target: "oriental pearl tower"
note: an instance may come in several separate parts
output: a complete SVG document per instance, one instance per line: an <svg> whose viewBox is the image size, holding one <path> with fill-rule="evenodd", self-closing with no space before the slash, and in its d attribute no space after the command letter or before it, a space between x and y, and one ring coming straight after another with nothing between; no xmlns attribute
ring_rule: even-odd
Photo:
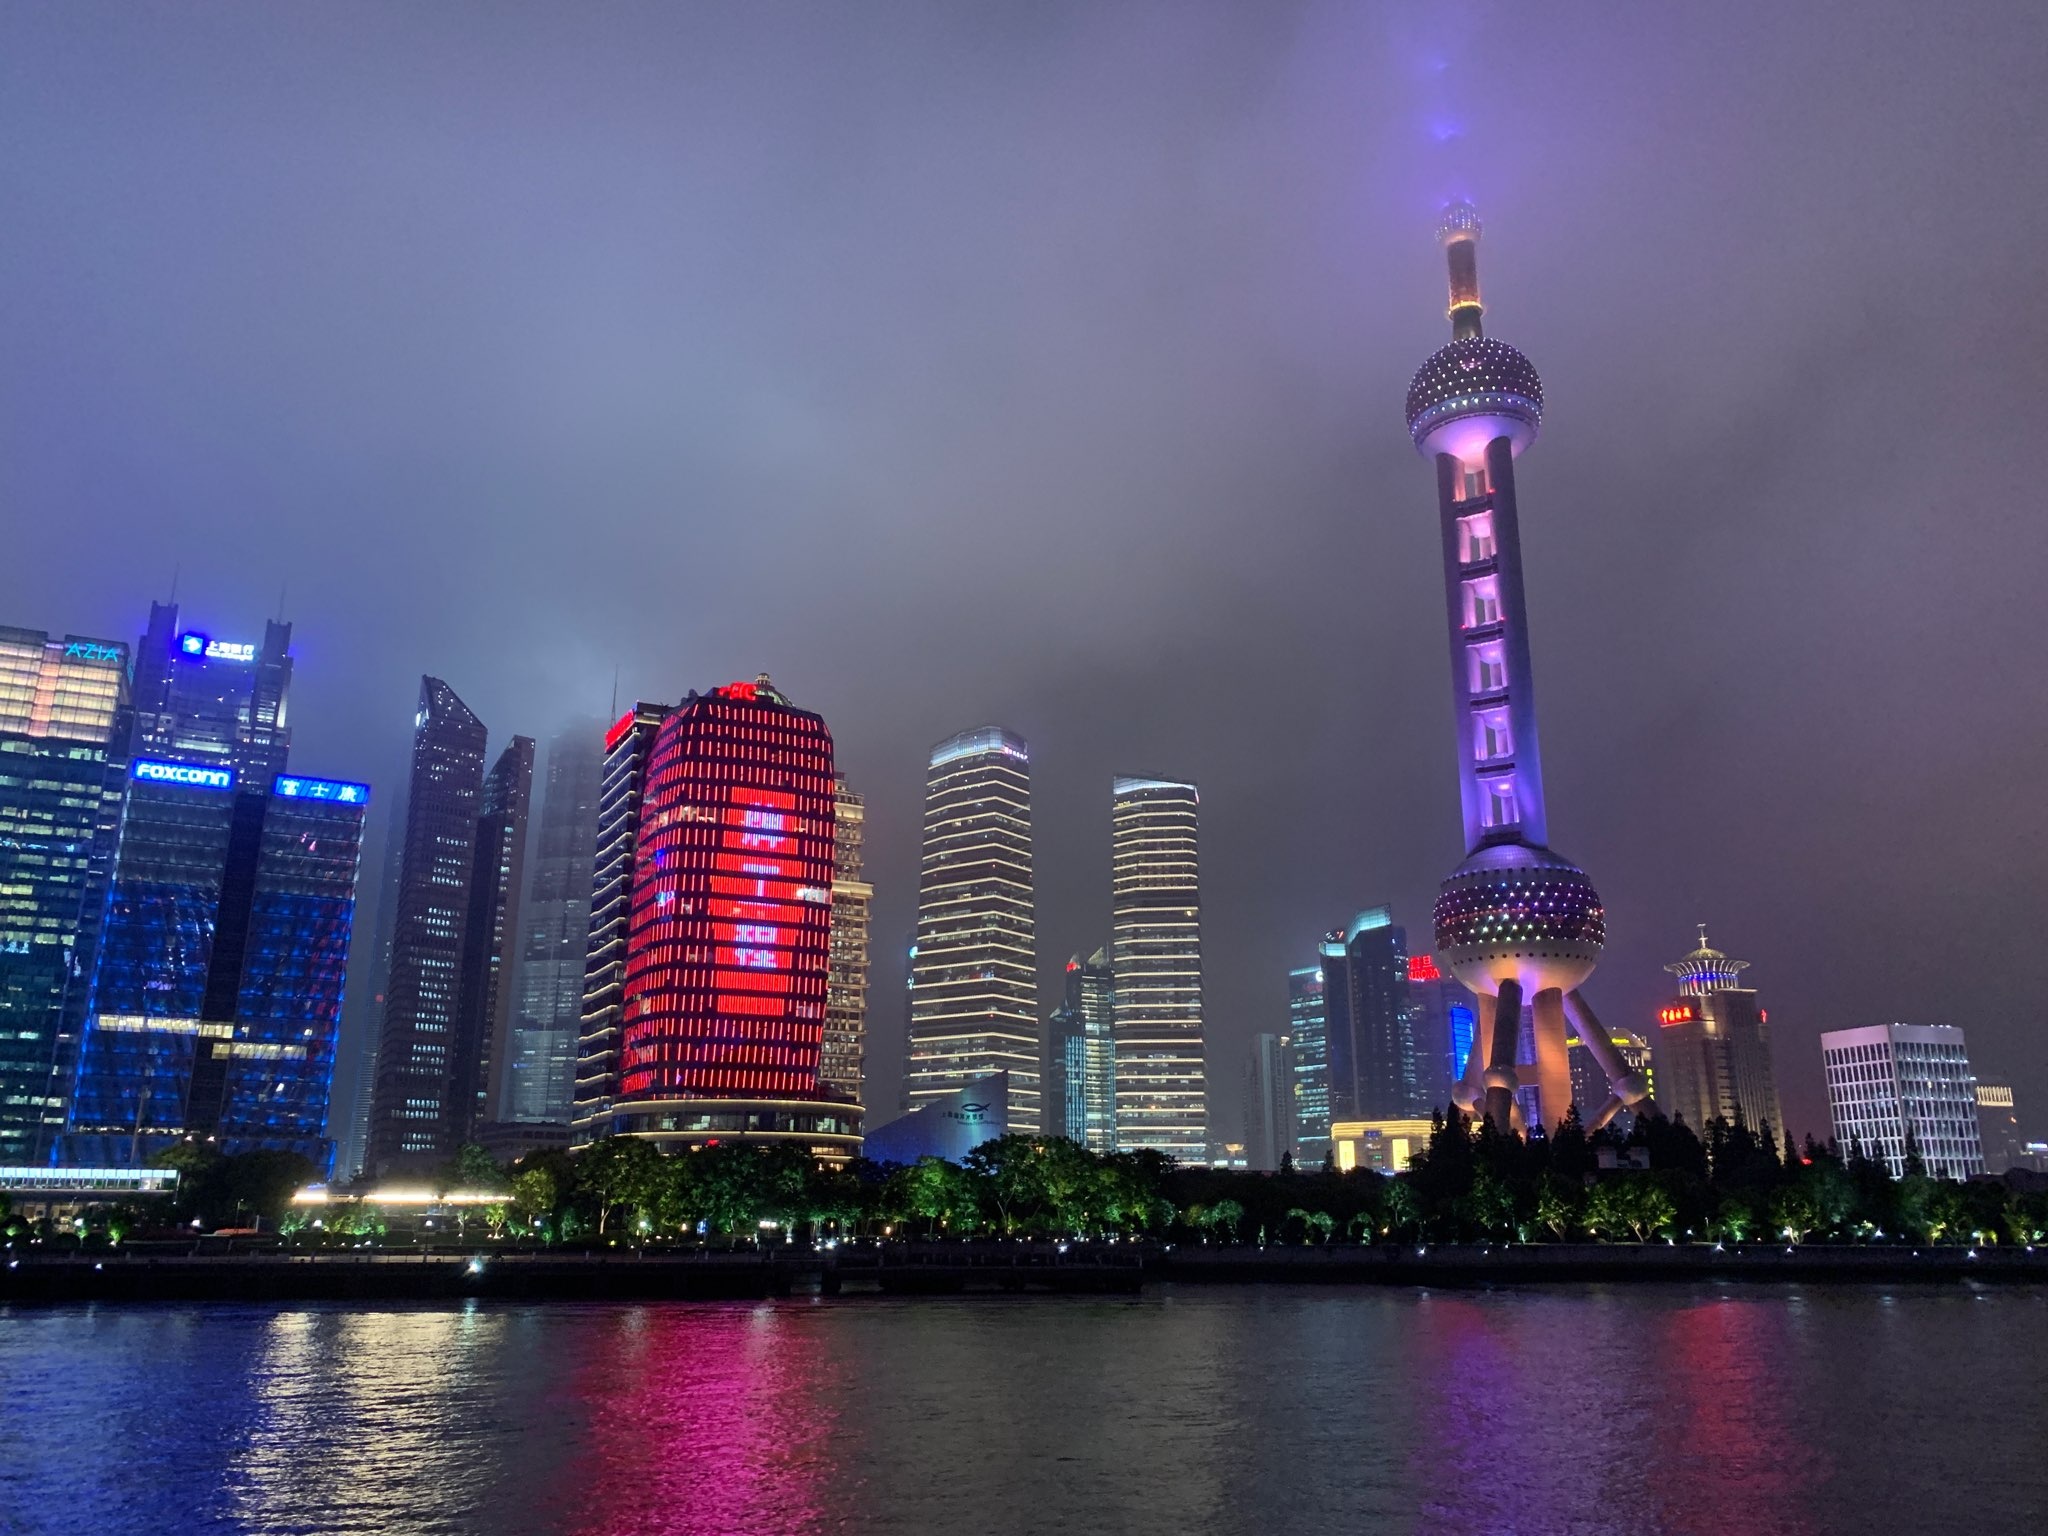
<svg viewBox="0 0 2048 1536"><path fill-rule="evenodd" d="M1438 958L1478 999L1480 1015L1464 1075L1452 1092L1461 1109L1486 1115L1502 1130L1562 1122L1572 1100L1566 1017L1607 1076L1612 1095L1587 1122L1594 1127L1648 1096L1645 1082L1624 1064L1578 989L1594 970L1605 938L1603 904L1585 872L1549 847L1525 603L1514 462L1537 438L1543 393L1535 368L1519 350L1484 334L1476 263L1481 224L1471 203L1447 205L1437 233L1448 264L1452 341L1425 361L1407 392L1406 419L1418 451L1436 466L1466 858L1442 885L1434 916ZM1533 1053L1521 1050L1524 1003L1533 1010Z"/></svg>

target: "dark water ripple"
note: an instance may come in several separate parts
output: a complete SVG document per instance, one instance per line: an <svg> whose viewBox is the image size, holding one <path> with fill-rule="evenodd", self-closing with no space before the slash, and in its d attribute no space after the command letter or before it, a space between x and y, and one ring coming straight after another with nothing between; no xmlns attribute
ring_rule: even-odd
<svg viewBox="0 0 2048 1536"><path fill-rule="evenodd" d="M572 1533L576 1536L797 1536L801 1533L1316 1533L1831 1533L2048 1531L2048 1291L1640 1288L1422 1294L1388 1290L1162 1290L1139 1299L790 1302L723 1306L475 1306L453 1309L247 1308L0 1310L0 1529L10 1536L391 1533Z"/></svg>

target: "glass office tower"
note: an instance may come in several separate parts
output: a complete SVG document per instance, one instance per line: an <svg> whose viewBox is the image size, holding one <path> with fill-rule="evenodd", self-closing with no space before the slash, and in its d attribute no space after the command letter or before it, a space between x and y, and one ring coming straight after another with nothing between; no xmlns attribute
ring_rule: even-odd
<svg viewBox="0 0 2048 1536"><path fill-rule="evenodd" d="M594 720L579 722L557 733L548 744L522 946L518 966L518 990L508 1088L508 1118L519 1123L569 1123L589 933L594 858L598 835L598 808L604 761L602 724Z"/></svg>
<svg viewBox="0 0 2048 1536"><path fill-rule="evenodd" d="M129 728L128 648L123 643L0 626L0 1163L43 1161L63 1123L75 1050L83 1026L117 832Z"/></svg>
<svg viewBox="0 0 2048 1536"><path fill-rule="evenodd" d="M459 1000L486 743L486 727L443 680L424 676L415 724L399 883L392 923L392 957L376 1065L367 1170L378 1177L397 1169L430 1171L455 1154L473 1126L474 1088L466 1089L457 1053Z"/></svg>
<svg viewBox="0 0 2048 1536"><path fill-rule="evenodd" d="M111 900L61 1148L61 1161L80 1166L132 1167L188 1136L211 1140L227 1153L263 1150L298 1152L325 1173L332 1156L327 1121L353 919L362 829L370 791L360 784L276 775L266 789L241 785L234 767L138 757L131 764Z"/></svg>

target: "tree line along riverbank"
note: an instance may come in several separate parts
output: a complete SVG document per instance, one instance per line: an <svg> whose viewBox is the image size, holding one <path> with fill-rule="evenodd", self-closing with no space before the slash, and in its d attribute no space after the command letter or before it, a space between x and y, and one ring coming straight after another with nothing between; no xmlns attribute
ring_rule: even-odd
<svg viewBox="0 0 2048 1536"><path fill-rule="evenodd" d="M1096 1154L1064 1139L1011 1136L985 1143L956 1165L928 1157L911 1166L820 1167L798 1149L739 1140L673 1156L631 1138L610 1138L578 1152L543 1151L502 1167L471 1146L403 1206L332 1190L308 1199L301 1160L268 1153L225 1158L203 1144L173 1149L177 1192L156 1204L90 1206L63 1223L10 1215L3 1235L10 1255L110 1254L224 1227L257 1229L294 1254L474 1246L480 1251L606 1252L683 1243L723 1248L960 1238L1146 1241L1162 1252L1234 1247L1247 1251L1351 1247L1733 1245L2013 1249L2048 1243L2048 1179L2024 1175L1959 1182L1929 1178L1911 1159L1900 1177L1856 1147L1786 1139L1717 1120L1698 1136L1681 1121L1646 1117L1626 1136L1586 1133L1573 1117L1552 1137L1507 1135L1457 1115L1438 1118L1427 1146L1401 1174L1323 1169L1262 1174L1179 1165L1151 1152Z"/></svg>

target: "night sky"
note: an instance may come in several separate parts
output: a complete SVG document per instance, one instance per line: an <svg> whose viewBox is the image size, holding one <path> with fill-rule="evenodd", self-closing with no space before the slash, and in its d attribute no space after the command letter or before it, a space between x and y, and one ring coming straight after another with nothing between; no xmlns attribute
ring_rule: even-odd
<svg viewBox="0 0 2048 1536"><path fill-rule="evenodd" d="M1610 946L1588 993L1610 1023L1645 1028L1700 920L1762 990L1792 1126L1826 1133L1817 1033L1890 1020L1963 1025L1978 1072L2015 1078L2034 1134L2048 1133L2041 994L2048 816L2039 591L2048 556L2036 440L2048 402L2046 7L1458 5L186 6L10 2L0 16L0 622L133 640L173 579L192 626L249 639L280 603L296 625L295 767L395 790L421 671L447 678L502 740L638 697L667 699L761 671L828 721L869 818L876 904L869 1103L893 1108L901 1050L900 941L913 920L924 753L945 734L995 720L1032 743L1042 968L1107 939L1111 775L1187 776L1201 785L1212 1118L1234 1136L1246 1039L1284 1022L1284 973L1358 906L1388 901L1420 945L1437 882L1461 857L1433 485L1400 420L1410 374L1447 336L1434 210L1452 192L1480 203L1488 329L1529 353L1547 385L1545 435L1518 470L1552 834L1607 898Z"/></svg>

